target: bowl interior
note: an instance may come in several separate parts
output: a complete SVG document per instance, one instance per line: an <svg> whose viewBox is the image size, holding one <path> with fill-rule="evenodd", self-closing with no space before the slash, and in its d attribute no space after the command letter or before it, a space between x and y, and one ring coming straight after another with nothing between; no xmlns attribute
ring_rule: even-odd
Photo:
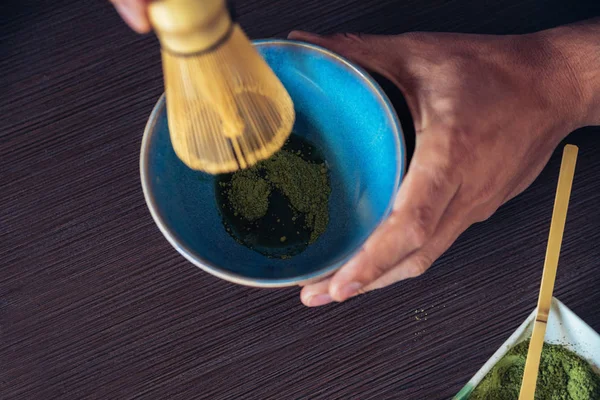
<svg viewBox="0 0 600 400"><path fill-rule="evenodd" d="M336 56L315 46L287 41L258 41L256 46L288 91L293 100L296 111L296 121L293 132L314 144L323 154L329 166L331 190L329 206L330 218L327 230L318 240L297 256L285 260L266 257L236 242L226 231L216 203L215 177L189 169L177 158L170 141L164 97L158 103L149 122L143 144L141 165L144 190L152 215L167 238L189 260L212 273L242 283L261 285L282 285L316 277L336 269L355 252L389 211L403 173L405 156L401 129L391 105L375 83L367 75Z"/></svg>

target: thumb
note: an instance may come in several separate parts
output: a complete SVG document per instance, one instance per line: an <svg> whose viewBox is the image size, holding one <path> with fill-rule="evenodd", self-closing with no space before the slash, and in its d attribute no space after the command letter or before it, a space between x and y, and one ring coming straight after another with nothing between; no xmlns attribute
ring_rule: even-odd
<svg viewBox="0 0 600 400"><path fill-rule="evenodd" d="M358 64L367 69L380 74L393 81L395 81L390 67L393 63L390 57L390 46L396 37L390 36L355 34L338 34L327 36L322 36L317 34L300 31L293 31L288 35L288 39L308 42L328 49Z"/></svg>
<svg viewBox="0 0 600 400"><path fill-rule="evenodd" d="M151 28L147 12L147 4L149 0L110 0L123 20L135 31L139 33L148 33L151 29Z"/></svg>

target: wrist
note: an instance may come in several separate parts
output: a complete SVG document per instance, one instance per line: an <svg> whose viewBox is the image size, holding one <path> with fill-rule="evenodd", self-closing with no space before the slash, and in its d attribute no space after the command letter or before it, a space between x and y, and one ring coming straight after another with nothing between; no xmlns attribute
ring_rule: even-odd
<svg viewBox="0 0 600 400"><path fill-rule="evenodd" d="M565 26L539 32L531 35L543 46L546 58L547 77L552 80L558 90L551 95L560 96L562 116L570 119L573 129L591 125L600 125L600 19L595 19L572 25Z"/></svg>

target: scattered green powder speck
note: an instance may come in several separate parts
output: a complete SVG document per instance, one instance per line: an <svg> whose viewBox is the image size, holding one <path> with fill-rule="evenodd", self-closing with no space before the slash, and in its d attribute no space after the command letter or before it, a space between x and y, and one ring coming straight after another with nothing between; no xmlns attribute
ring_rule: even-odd
<svg viewBox="0 0 600 400"><path fill-rule="evenodd" d="M535 395L535 400L600 400L600 378L586 361L562 346L544 343ZM475 389L469 398L471 400L518 400L523 373L528 351L529 340L519 344L509 351L492 369Z"/></svg>

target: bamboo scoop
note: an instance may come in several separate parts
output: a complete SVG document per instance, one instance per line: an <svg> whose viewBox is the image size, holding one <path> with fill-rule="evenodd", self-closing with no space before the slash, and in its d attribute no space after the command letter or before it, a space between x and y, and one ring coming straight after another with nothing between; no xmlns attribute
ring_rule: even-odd
<svg viewBox="0 0 600 400"><path fill-rule="evenodd" d="M578 152L578 148L573 145L567 145L564 149L559 176L545 260L536 317L528 351L520 393L519 400L533 400L535 392L543 343L549 314L562 240L568 206Z"/></svg>

